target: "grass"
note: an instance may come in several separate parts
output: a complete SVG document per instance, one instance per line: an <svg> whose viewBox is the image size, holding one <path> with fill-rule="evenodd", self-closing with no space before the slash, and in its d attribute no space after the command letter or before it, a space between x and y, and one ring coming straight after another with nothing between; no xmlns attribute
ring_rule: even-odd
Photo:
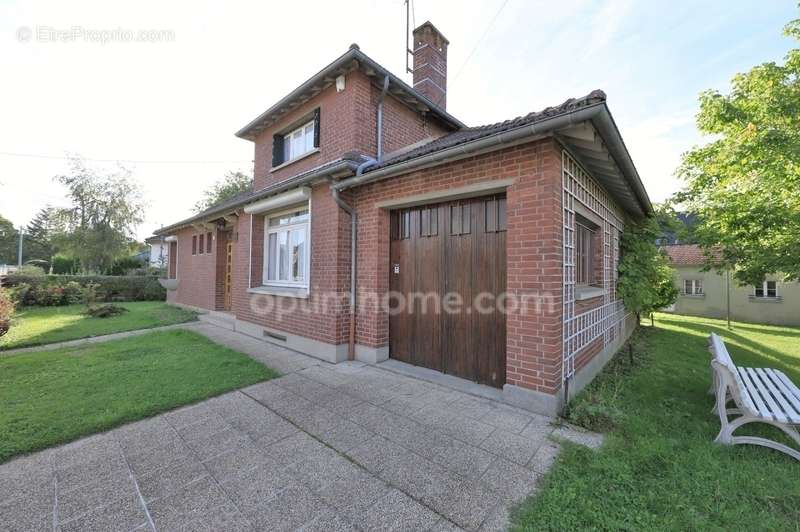
<svg viewBox="0 0 800 532"><path fill-rule="evenodd" d="M552 472L544 479L543 490L520 506L513 521L517 530L800 530L800 463L787 456L771 450L753 446L724 447L711 443L719 430L719 419L710 413L714 398L706 394L711 380L706 338L711 331L722 335L736 364L780 369L800 386L800 329L738 323L729 332L721 320L662 314L656 316L656 328L641 327L633 367L622 352L575 402L572 412L611 412L615 421L603 448L596 452L567 443ZM768 427L749 430L778 439L777 430Z"/></svg>
<svg viewBox="0 0 800 532"><path fill-rule="evenodd" d="M20 454L35 451L143 418L277 376L274 371L244 355L214 343L199 334L184 330L155 331L141 336L73 348L0 356L0 463Z"/></svg>
<svg viewBox="0 0 800 532"><path fill-rule="evenodd" d="M97 336L119 332L156 327L190 321L196 319L196 313L160 302L130 302L117 304L126 308L130 311L111 318L95 318L85 315L85 305L73 305L57 307L25 307L16 312L10 331L4 336L0 337L0 351L5 350Z"/></svg>

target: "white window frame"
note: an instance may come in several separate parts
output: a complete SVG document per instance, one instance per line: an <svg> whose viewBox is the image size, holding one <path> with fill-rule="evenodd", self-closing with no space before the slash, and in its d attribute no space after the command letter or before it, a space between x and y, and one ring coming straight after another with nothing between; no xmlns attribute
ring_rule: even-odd
<svg viewBox="0 0 800 532"><path fill-rule="evenodd" d="M313 119L283 135L283 163L289 162L315 150L314 143L315 120ZM303 143L302 151L293 152L293 137L299 133Z"/></svg>
<svg viewBox="0 0 800 532"><path fill-rule="evenodd" d="M776 299L780 297L778 289L778 282L773 280L764 280L761 286L762 292L760 296L757 294L758 286L754 286L753 297L761 299ZM775 295L773 296L768 295L768 283L774 283L775 287Z"/></svg>
<svg viewBox="0 0 800 532"><path fill-rule="evenodd" d="M699 296L704 295L703 286L703 279L684 279L683 284L683 294L690 296ZM686 291L686 286L687 282L690 283L691 289L690 291Z"/></svg>
<svg viewBox="0 0 800 532"><path fill-rule="evenodd" d="M310 284L311 228L311 212L310 203L295 206L295 207L264 214L264 221L263 263L262 272L262 286L273 286L308 289ZM287 281L268 278L270 254L269 253L269 235L285 232L302 227L305 227L305 235L306 249L303 266L305 275L303 281ZM271 227L269 225L270 219L279 218L305 209L308 213L308 220L288 224ZM276 262L276 273L278 270L279 266ZM279 260L278 256L275 260Z"/></svg>

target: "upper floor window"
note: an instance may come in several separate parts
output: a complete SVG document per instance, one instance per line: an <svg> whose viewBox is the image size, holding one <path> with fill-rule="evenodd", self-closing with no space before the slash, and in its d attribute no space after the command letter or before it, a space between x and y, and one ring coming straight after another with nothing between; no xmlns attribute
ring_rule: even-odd
<svg viewBox="0 0 800 532"><path fill-rule="evenodd" d="M587 225L576 221L575 227L576 267L576 283L579 285L591 285L594 281L594 237L595 231Z"/></svg>
<svg viewBox="0 0 800 532"><path fill-rule="evenodd" d="M761 298L778 298L777 281L765 281L760 285L756 285L754 288L754 296Z"/></svg>
<svg viewBox="0 0 800 532"><path fill-rule="evenodd" d="M312 121L296 129L284 136L284 161L289 161L313 150L314 148L314 122Z"/></svg>
<svg viewBox="0 0 800 532"><path fill-rule="evenodd" d="M316 109L309 120L288 132L278 134L273 137L273 159L272 164L273 168L279 166L284 163L289 162L315 150L319 145L319 109Z"/></svg>
<svg viewBox="0 0 800 532"><path fill-rule="evenodd" d="M263 280L265 285L272 284L302 287L308 287L310 248L309 210L307 208L277 215L268 215L266 222L264 273Z"/></svg>
<svg viewBox="0 0 800 532"><path fill-rule="evenodd" d="M698 279L684 279L684 289L683 291L684 295L703 295L703 284L702 280Z"/></svg>

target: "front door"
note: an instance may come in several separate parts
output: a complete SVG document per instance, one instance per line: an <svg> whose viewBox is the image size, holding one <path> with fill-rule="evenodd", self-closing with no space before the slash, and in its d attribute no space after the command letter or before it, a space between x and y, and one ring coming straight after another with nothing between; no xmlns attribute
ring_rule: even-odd
<svg viewBox="0 0 800 532"><path fill-rule="evenodd" d="M497 298L506 290L506 199L500 195L397 210L391 213L390 278L390 356L404 362L426 367L499 388L505 383L506 331L505 315L497 307Z"/></svg>
<svg viewBox="0 0 800 532"><path fill-rule="evenodd" d="M231 310L231 287L232 267L233 245L232 241L228 240L226 246L225 264L224 283L224 310L229 311Z"/></svg>

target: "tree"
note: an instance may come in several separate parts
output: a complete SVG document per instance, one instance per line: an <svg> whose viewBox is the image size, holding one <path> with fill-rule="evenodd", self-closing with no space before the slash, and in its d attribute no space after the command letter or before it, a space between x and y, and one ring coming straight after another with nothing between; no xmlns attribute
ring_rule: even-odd
<svg viewBox="0 0 800 532"><path fill-rule="evenodd" d="M617 288L618 292L628 310L635 313L639 321L643 315L649 315L654 311L671 305L676 301L678 292L673 279L673 270L665 254L656 247L655 241L659 234L659 226L655 218L646 218L640 222L627 225L620 241L621 259L618 267L619 277Z"/></svg>
<svg viewBox="0 0 800 532"><path fill-rule="evenodd" d="M19 236L18 232L14 227L12 222L0 215L0 264L16 264L17 260L18 246L18 240Z"/></svg>
<svg viewBox="0 0 800 532"><path fill-rule="evenodd" d="M212 206L252 189L253 181L252 177L240 171L232 172L228 171L222 179L217 181L213 186L205 191L203 198L195 204L195 211L200 212L207 209Z"/></svg>
<svg viewBox="0 0 800 532"><path fill-rule="evenodd" d="M659 239L658 243L662 245L673 243L686 244L693 244L697 243L694 235L694 230L697 222L697 218L694 214L680 213L676 212L673 206L670 202L666 202L659 204L654 204L655 220L659 227Z"/></svg>
<svg viewBox="0 0 800 532"><path fill-rule="evenodd" d="M143 201L139 188L131 179L130 171L121 166L114 172L102 174L88 167L82 159L73 157L70 175L58 175L54 179L67 187L72 207L57 210L65 223L66 231L59 240L65 251L80 260L80 265L85 271L102 272L110 268L115 258L127 254L136 226L142 222Z"/></svg>
<svg viewBox="0 0 800 532"><path fill-rule="evenodd" d="M714 141L685 153L678 174L687 181L687 189L675 197L701 218L696 233L699 242L708 249L715 247L722 249L724 263L735 268L735 278L742 284L758 284L767 274L782 273L789 280L800 280L800 145L800 49L796 48L788 53L782 66L772 62L764 63L734 77L730 93L725 95L713 90L701 93L697 125L701 132L714 136ZM787 24L783 33L800 40L800 18Z"/></svg>
<svg viewBox="0 0 800 532"><path fill-rule="evenodd" d="M56 209L47 206L44 208L40 209L33 219L28 225L25 230L25 247L24 254L26 260L35 259L45 260L50 262L52 257L57 252L55 241L64 233L64 224Z"/></svg>

